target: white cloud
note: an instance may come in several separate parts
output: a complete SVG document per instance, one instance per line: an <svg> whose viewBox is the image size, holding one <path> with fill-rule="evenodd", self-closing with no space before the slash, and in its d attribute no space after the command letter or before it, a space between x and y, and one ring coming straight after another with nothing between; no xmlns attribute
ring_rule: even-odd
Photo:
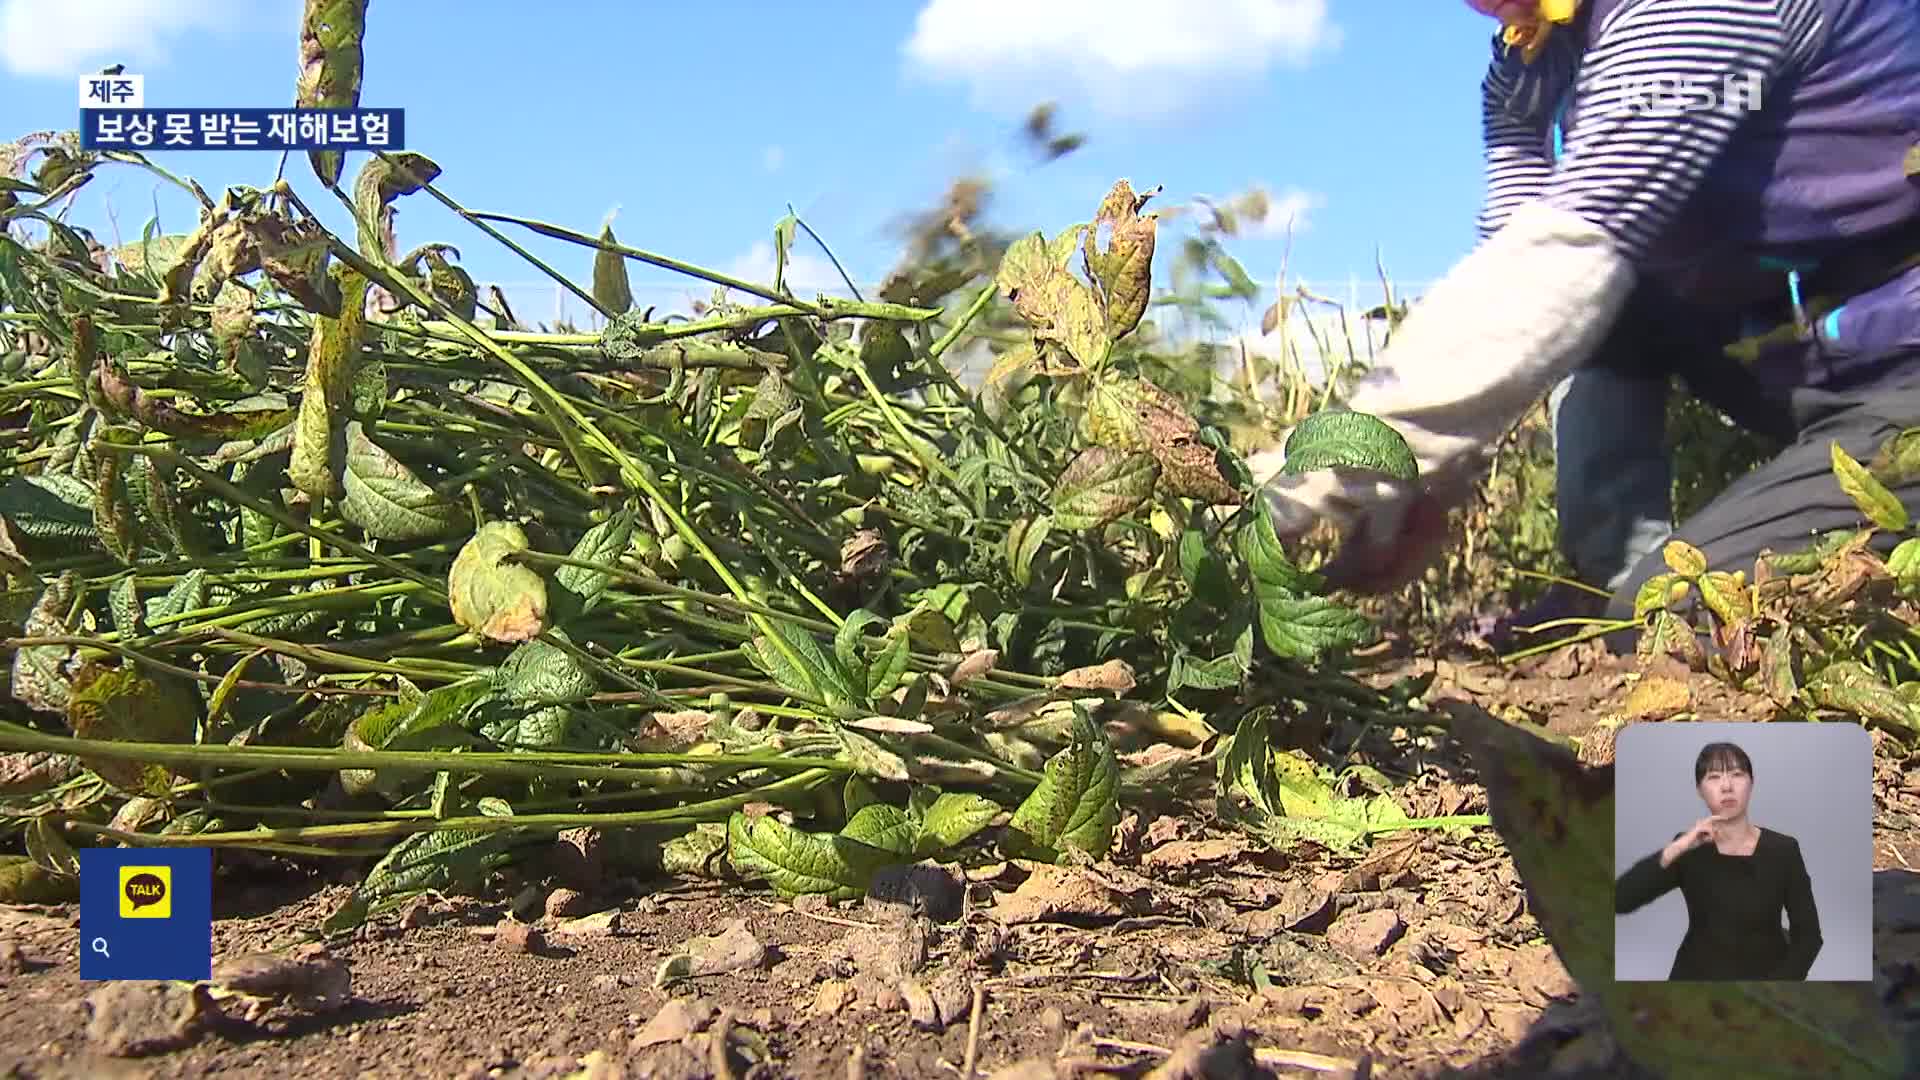
<svg viewBox="0 0 1920 1080"><path fill-rule="evenodd" d="M1325 205L1325 198L1317 193L1291 187L1277 193L1268 193L1268 207L1265 217L1254 229L1255 234L1278 237L1284 237L1290 233L1297 235L1311 228L1311 213Z"/></svg>
<svg viewBox="0 0 1920 1080"><path fill-rule="evenodd" d="M783 282L794 294L803 296L821 292L847 296L846 284L829 259L816 253L789 250L786 263ZM726 275L759 285L771 286L774 280L775 254L771 241L759 241L747 252L735 258L721 270ZM861 280L855 275L856 285Z"/></svg>
<svg viewBox="0 0 1920 1080"><path fill-rule="evenodd" d="M1112 117L1153 119L1194 103L1225 82L1255 80L1276 64L1300 64L1339 44L1340 35L1330 18L1327 0L1191 0L1178 6L1152 0L927 0L903 49L910 68L969 84L977 105L1023 109L1049 98L1078 99Z"/></svg>
<svg viewBox="0 0 1920 1080"><path fill-rule="evenodd" d="M286 5L253 4L242 0L0 0L0 67L13 75L73 78L115 62L125 63L134 72L166 62L171 46L184 36L227 33L260 26L264 14L281 12ZM149 86L148 91L164 93L164 87Z"/></svg>
<svg viewBox="0 0 1920 1080"><path fill-rule="evenodd" d="M782 147L777 145L770 145L763 150L763 166L769 172L778 172L784 164L784 151Z"/></svg>

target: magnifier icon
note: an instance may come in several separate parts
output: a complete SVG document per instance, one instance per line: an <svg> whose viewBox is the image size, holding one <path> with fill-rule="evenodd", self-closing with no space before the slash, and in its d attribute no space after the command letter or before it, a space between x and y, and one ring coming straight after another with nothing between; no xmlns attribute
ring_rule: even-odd
<svg viewBox="0 0 1920 1080"><path fill-rule="evenodd" d="M91 942L91 947L92 951L110 960L111 959L107 940L103 937L95 937Z"/></svg>

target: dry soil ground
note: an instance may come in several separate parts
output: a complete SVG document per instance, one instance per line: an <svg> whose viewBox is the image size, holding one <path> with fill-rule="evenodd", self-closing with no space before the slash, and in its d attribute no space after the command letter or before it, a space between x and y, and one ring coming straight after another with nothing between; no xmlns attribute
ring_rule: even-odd
<svg viewBox="0 0 1920 1080"><path fill-rule="evenodd" d="M1289 857L1260 852L1208 820L1204 804L1185 814L1129 819L1117 857L1096 867L1027 872L1005 865L966 876L927 871L891 883L889 898L842 905L793 903L732 883L609 881L574 902L584 921L539 917L501 928L515 900L510 890L476 899L427 900L271 972L327 1000L218 998L206 987L81 983L73 908L0 908L0 1075L23 1077L139 1076L458 1077L908 1077L1073 1075L1403 1077L1632 1076L1600 1020L1580 1000L1531 916L1509 861L1488 829L1458 835L1426 830L1385 837L1363 857L1336 858L1309 846ZM1578 646L1517 670L1443 661L1438 681L1488 707L1519 708L1557 732L1577 735L1626 707L1633 665ZM1911 996L1919 944L1920 777L1883 759L1876 793L1876 958L1885 992ZM288 943L319 922L346 891L342 882L248 870L218 890L217 961ZM1482 812L1484 794L1456 771L1438 765L1399 794L1411 816ZM1694 709L1702 719L1762 718L1767 711L1696 678ZM674 956L715 973L656 983Z"/></svg>

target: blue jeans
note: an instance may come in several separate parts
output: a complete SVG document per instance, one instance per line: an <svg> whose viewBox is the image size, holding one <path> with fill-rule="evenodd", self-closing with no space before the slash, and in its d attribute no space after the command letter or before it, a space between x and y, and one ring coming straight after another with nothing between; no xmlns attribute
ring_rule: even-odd
<svg viewBox="0 0 1920 1080"><path fill-rule="evenodd" d="M1603 367L1584 367L1560 382L1548 398L1556 461L1556 494L1559 544L1580 582L1615 591L1645 556L1658 551L1673 534L1671 499L1672 474L1665 443L1669 378L1623 374Z"/></svg>

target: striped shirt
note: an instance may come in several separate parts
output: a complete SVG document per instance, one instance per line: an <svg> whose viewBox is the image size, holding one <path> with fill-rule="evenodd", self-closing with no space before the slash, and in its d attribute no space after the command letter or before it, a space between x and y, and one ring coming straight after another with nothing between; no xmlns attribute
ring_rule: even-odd
<svg viewBox="0 0 1920 1080"><path fill-rule="evenodd" d="M1494 36L1495 58L1482 85L1486 193L1478 224L1482 239L1493 232L1519 204L1541 200L1591 221L1614 238L1623 257L1639 262L1682 208L1735 132L1741 114L1720 108L1620 108L1633 98L1643 101L1679 80L1692 87L1757 86L1763 97L1784 76L1794 73L1814 55L1824 39L1820 0L1641 0L1616 7L1589 46L1576 28L1557 27L1532 65L1501 56L1506 47ZM1566 130L1557 163L1549 150L1551 123L1570 83L1579 119Z"/></svg>

